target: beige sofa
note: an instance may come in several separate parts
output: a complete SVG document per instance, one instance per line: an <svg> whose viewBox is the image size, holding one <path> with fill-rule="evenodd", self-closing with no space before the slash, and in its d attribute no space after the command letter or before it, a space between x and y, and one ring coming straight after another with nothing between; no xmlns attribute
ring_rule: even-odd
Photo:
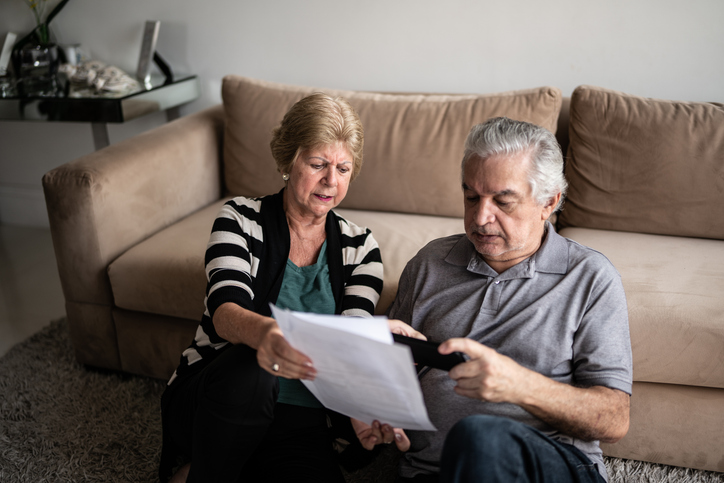
<svg viewBox="0 0 724 483"><path fill-rule="evenodd" d="M570 110L570 137L566 173L570 186L567 201L559 219L560 233L604 253L621 273L628 302L634 366L631 425L628 435L616 445L602 445L606 454L635 459L724 472L724 104L677 102L647 99L598 88L581 86L572 94Z"/></svg>
<svg viewBox="0 0 724 483"><path fill-rule="evenodd" d="M464 139L472 125L498 115L529 121L558 132L561 144L568 145L568 103L558 89L549 87L487 95L384 94L295 87L228 75L222 83L223 105L199 112L54 169L42 178L72 337L79 362L166 379L193 335L202 311L205 285L203 256L212 221L221 204L232 195L258 196L278 191L283 184L269 153L270 130L295 101L317 89L345 96L357 108L365 128L364 167L338 212L372 230L380 245L385 266L385 287L377 312L383 314L395 294L398 277L408 259L430 239L463 231L459 167ZM571 99L570 159L566 170L571 181L570 199L561 218L564 234L606 253L621 272L629 298L635 370L631 431L620 443L605 446L606 454L724 472L724 315L724 253L722 108L688 103L663 103L677 116L709 126L706 136L718 136L709 152L705 143L690 144L682 127L672 121L672 134L661 134L671 117L656 102L592 88L579 88ZM665 166L669 181L700 173L679 192L687 214L673 216L680 204L669 205L672 186L645 174L672 151L655 141L677 135L684 145ZM608 114L617 101L623 105L612 114L632 116L633 127ZM649 109L660 122L658 126L641 113ZM678 268L680 279L663 265L664 260ZM699 157L695 166L686 164L693 154ZM649 220L663 212L667 220ZM658 147L656 156L648 156L651 147ZM700 212L694 202L709 206Z"/></svg>

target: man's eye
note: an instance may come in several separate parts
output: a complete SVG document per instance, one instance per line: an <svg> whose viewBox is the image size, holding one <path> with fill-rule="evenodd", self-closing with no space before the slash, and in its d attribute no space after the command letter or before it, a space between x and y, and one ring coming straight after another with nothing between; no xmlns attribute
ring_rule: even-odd
<svg viewBox="0 0 724 483"><path fill-rule="evenodd" d="M478 201L479 197L477 196L465 196L466 200L470 202L474 202Z"/></svg>
<svg viewBox="0 0 724 483"><path fill-rule="evenodd" d="M497 204L501 207L506 207L510 205L512 203L508 202L497 201Z"/></svg>

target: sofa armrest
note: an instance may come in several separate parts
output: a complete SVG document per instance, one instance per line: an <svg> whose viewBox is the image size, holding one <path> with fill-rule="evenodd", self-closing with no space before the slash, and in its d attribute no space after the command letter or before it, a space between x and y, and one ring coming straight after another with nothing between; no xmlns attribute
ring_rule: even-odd
<svg viewBox="0 0 724 483"><path fill-rule="evenodd" d="M220 105L180 119L83 157L52 170L43 176L43 185L53 241L63 290L67 303L111 305L113 300L106 270L110 262L129 248L172 223L220 198L221 194L221 154L224 120L223 110Z"/></svg>

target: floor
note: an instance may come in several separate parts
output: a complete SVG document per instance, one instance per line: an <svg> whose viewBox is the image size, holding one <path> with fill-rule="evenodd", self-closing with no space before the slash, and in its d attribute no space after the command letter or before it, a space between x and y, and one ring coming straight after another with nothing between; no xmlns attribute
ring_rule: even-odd
<svg viewBox="0 0 724 483"><path fill-rule="evenodd" d="M49 229L0 224L0 356L4 355L13 345L24 340L47 325L53 320L65 315L64 301Z"/></svg>

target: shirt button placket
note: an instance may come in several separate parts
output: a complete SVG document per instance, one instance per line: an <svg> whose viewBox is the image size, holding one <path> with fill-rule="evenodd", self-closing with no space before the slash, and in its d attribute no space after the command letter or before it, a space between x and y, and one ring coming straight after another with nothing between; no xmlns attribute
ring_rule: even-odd
<svg viewBox="0 0 724 483"><path fill-rule="evenodd" d="M480 311L491 313L497 313L499 306L501 291L500 281L492 281L488 286L483 300L483 304Z"/></svg>

